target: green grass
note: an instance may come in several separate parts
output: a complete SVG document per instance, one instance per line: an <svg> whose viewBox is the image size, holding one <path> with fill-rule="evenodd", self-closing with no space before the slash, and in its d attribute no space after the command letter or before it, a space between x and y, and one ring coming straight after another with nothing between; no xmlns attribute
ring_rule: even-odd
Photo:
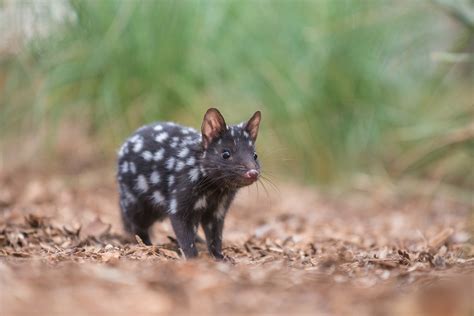
<svg viewBox="0 0 474 316"><path fill-rule="evenodd" d="M14 137L23 130L48 127L54 134L55 126L72 113L84 121L109 152L133 129L149 121L170 119L197 126L205 110L211 106L218 106L230 121L244 120L259 108L264 113L260 145L265 163L276 173L286 173L304 180L324 182L345 177L355 171L387 170L394 173L414 172L429 174L438 169L439 162L458 157L446 170L449 180L465 184L468 176L459 171L469 167L471 139L461 146L447 147L447 152L427 164L417 162L430 154L430 147L416 156L416 150L421 144L434 143L442 136L464 127L472 120L472 58L460 65L435 62L430 58L432 52L456 47L457 52L465 52L473 32L464 26L448 27L449 17L428 1L348 1L342 0L286 1L71 1L76 17L45 38L32 42L20 56L0 61L0 76L6 77L0 97L0 129Z"/></svg>

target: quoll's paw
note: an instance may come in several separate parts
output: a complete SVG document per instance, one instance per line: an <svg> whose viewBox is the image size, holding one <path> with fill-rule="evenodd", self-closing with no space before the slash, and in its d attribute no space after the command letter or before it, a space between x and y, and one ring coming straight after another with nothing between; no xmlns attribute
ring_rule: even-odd
<svg viewBox="0 0 474 316"><path fill-rule="evenodd" d="M210 255L216 260L219 261L223 261L225 258L225 256L221 253L214 253Z"/></svg>
<svg viewBox="0 0 474 316"><path fill-rule="evenodd" d="M217 254L212 254L212 258L216 261L225 262L235 264L235 260L231 257L221 253L215 253Z"/></svg>
<svg viewBox="0 0 474 316"><path fill-rule="evenodd" d="M232 264L236 264L236 261L231 257L227 255L223 255L223 258L218 261L220 261Z"/></svg>
<svg viewBox="0 0 474 316"><path fill-rule="evenodd" d="M219 262L235 264L236 263L234 259L226 255L222 254L220 254L214 255L204 251L199 253L198 258L201 259L212 262Z"/></svg>

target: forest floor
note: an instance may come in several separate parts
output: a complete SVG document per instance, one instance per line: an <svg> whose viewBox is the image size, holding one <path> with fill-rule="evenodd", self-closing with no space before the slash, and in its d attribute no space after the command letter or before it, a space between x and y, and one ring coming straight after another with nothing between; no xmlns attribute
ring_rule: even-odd
<svg viewBox="0 0 474 316"><path fill-rule="evenodd" d="M361 176L350 188L337 192L291 184L278 183L278 190L251 187L239 193L227 219L224 235L224 253L232 259L227 262L214 262L202 246L199 259L183 261L172 237L173 233L167 221L154 226L154 246L144 246L124 235L120 222L114 177L110 167L77 172L20 171L0 174L0 315L135 315L165 314L220 315L473 315L474 248L473 239L472 198L437 183L408 180L392 183Z"/></svg>

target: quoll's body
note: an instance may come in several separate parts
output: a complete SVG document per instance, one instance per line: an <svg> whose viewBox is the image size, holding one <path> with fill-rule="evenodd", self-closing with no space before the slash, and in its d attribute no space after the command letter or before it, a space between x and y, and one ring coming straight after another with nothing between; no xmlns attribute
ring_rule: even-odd
<svg viewBox="0 0 474 316"><path fill-rule="evenodd" d="M169 217L179 245L187 258L195 257L198 253L195 245L197 229L200 223L204 230L209 252L218 259L222 259L222 235L224 220L228 209L238 189L257 181L260 171L260 167L255 150L255 144L261 117L260 112L256 112L249 121L228 127L217 109L210 108L205 114L200 133L193 129L168 122L160 122L139 128L122 146L119 152L118 167L118 179L122 217L125 228L129 233L138 235L146 244L150 244L149 229L154 222Z"/></svg>

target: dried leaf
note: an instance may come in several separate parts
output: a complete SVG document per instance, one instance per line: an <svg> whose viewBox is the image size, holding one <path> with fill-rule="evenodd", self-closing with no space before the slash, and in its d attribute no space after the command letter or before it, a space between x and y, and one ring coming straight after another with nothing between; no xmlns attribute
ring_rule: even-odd
<svg viewBox="0 0 474 316"><path fill-rule="evenodd" d="M429 240L429 246L432 251L437 252L438 249L444 244L445 244L448 239L453 235L454 231L452 228L446 228L438 234Z"/></svg>
<svg viewBox="0 0 474 316"><path fill-rule="evenodd" d="M109 233L110 229L111 229L111 225L103 222L102 221L99 217L96 217L93 221L88 224L82 229L81 229L79 234L80 238L80 239L84 239L88 237L100 237L108 233Z"/></svg>

